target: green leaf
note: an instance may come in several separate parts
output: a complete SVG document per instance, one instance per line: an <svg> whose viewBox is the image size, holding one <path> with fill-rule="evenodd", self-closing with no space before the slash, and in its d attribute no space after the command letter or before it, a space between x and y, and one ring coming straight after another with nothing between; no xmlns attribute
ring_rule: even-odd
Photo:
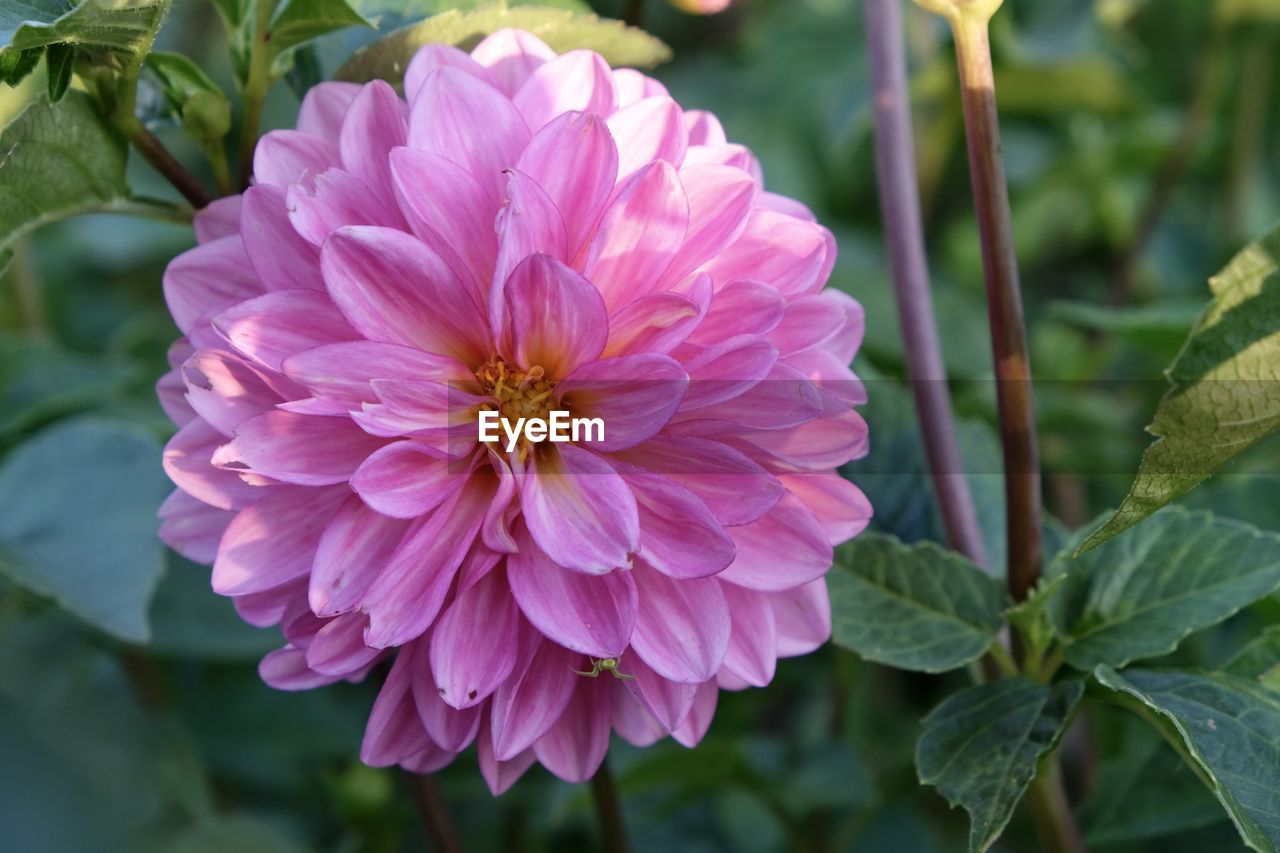
<svg viewBox="0 0 1280 853"><path fill-rule="evenodd" d="M1003 585L961 556L928 542L908 546L891 537L865 533L837 551L836 565L827 578L831 598L834 641L867 659L910 671L941 672L959 667L983 655L1000 629L1005 599Z"/></svg>
<svg viewBox="0 0 1280 853"><path fill-rule="evenodd" d="M1105 733L1119 741L1116 753L1105 757L1098 768L1096 781L1079 811L1079 821L1089 845L1119 844L1168 835L1210 825L1223 820L1220 806L1195 773L1161 737L1141 720L1116 708L1101 707L1091 708L1090 721L1095 732L1106 726Z"/></svg>
<svg viewBox="0 0 1280 853"><path fill-rule="evenodd" d="M336 79L356 82L383 79L399 85L412 55L423 45L434 43L450 44L468 50L489 34L503 28L519 28L533 33L558 52L581 48L597 51L613 66L652 67L671 58L670 49L659 40L641 30L629 27L622 23L560 9L529 6L510 8L504 3L495 4L464 13L452 10L396 31L359 51L337 71Z"/></svg>
<svg viewBox="0 0 1280 853"><path fill-rule="evenodd" d="M1242 250L1210 284L1213 297L1168 373L1172 386L1158 406L1153 423L1146 429L1158 438L1144 455L1132 489L1112 518L1085 541L1082 551L1094 547L1144 519L1169 502L1193 489L1211 474L1280 427L1280 313L1280 232L1280 228Z"/></svg>
<svg viewBox="0 0 1280 853"><path fill-rule="evenodd" d="M0 150L6 153L0 173L0 251L8 248L21 235L41 225L85 212L109 210L130 197L125 180L126 140L99 117L87 95L72 91L55 105L43 100L31 104L0 133Z"/></svg>
<svg viewBox="0 0 1280 853"><path fill-rule="evenodd" d="M5 64L5 54L35 51L37 56L45 49L61 45L100 64L114 61L122 65L129 63L149 50L170 6L170 0L83 0L71 7L67 0L24 0L13 8L0 12L0 66Z"/></svg>
<svg viewBox="0 0 1280 853"><path fill-rule="evenodd" d="M286 0L275 12L270 23L270 45L273 69L277 73L283 73L289 66L289 55L292 50L325 34L352 26L372 27L371 23L355 10L347 0Z"/></svg>
<svg viewBox="0 0 1280 853"><path fill-rule="evenodd" d="M64 96L70 84L75 56L74 48L68 44L58 44L49 46L46 52L47 78L47 89L49 100L56 103Z"/></svg>
<svg viewBox="0 0 1280 853"><path fill-rule="evenodd" d="M1221 667L1222 671L1236 676L1261 680L1270 673L1274 673L1280 664L1280 625L1273 625L1268 627L1259 635L1242 648ZM1277 688L1267 683L1270 689Z"/></svg>
<svg viewBox="0 0 1280 853"><path fill-rule="evenodd" d="M169 552L166 572L157 589L150 608L151 636L149 647L152 653L170 657L215 661L237 661L256 660L281 644L278 632L250 626L239 617L231 600L211 593L209 569Z"/></svg>
<svg viewBox="0 0 1280 853"><path fill-rule="evenodd" d="M198 65L184 55L158 51L147 55L146 64L159 78L167 102L186 130L194 139L206 145L215 143L229 132L231 124L231 106L221 90Z"/></svg>
<svg viewBox="0 0 1280 853"><path fill-rule="evenodd" d="M57 416L81 410L100 404L118 394L136 374L130 364L103 357L92 358L69 352L45 337L0 334L0 442Z"/></svg>
<svg viewBox="0 0 1280 853"><path fill-rule="evenodd" d="M1084 688L1080 682L1063 682L1050 687L1019 677L970 687L950 697L926 717L915 754L920 783L934 786L953 806L962 806L971 817L969 850L984 851L998 838L1035 774L1038 761L1056 745Z"/></svg>
<svg viewBox="0 0 1280 853"><path fill-rule="evenodd" d="M1174 730L1160 729L1182 746L1231 818L1246 845L1258 851L1280 851L1280 697L1253 682L1230 674L1186 671L1128 670L1122 674L1105 665L1094 671L1099 683L1133 698Z"/></svg>
<svg viewBox="0 0 1280 853"><path fill-rule="evenodd" d="M160 467L160 448L153 440L129 427L85 418L51 427L11 452L0 469L0 547L0 570L16 583L36 593L54 598L61 606L97 627L122 639L138 642L148 639L147 607L165 566L156 535L156 509L171 488Z"/></svg>
<svg viewBox="0 0 1280 853"><path fill-rule="evenodd" d="M1226 619L1240 609L1280 588L1280 536L1233 521L1172 506L1153 517L1147 524L1078 557L1063 552L1048 568L1048 576L1066 575L1049 609L1069 663L1087 672L1102 663L1116 666L1173 651L1186 636Z"/></svg>

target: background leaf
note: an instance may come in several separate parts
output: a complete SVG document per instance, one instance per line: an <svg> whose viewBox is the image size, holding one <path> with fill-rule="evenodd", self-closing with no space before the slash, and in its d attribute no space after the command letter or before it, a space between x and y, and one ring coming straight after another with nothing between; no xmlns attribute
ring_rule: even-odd
<svg viewBox="0 0 1280 853"><path fill-rule="evenodd" d="M19 236L41 225L86 212L105 211L128 200L129 192L124 178L127 154L124 138L100 118L87 95L71 91L55 105L43 100L35 101L0 133L0 150L6 153L0 164L0 251L9 247Z"/></svg>
<svg viewBox="0 0 1280 853"><path fill-rule="evenodd" d="M925 719L915 757L921 783L934 786L954 806L962 806L971 816L970 851L986 851L1003 830L1036 771L1038 760L1058 743L1073 709L1084 691L1081 682L1066 682L1048 686L1020 677L970 687L949 697Z"/></svg>
<svg viewBox="0 0 1280 853"><path fill-rule="evenodd" d="M1173 651L1185 636L1215 624L1280 587L1280 536L1206 513L1169 507L1150 519L1148 523L1075 558L1064 552L1048 568L1049 577L1066 575L1049 608L1068 661L1086 672L1103 663L1115 666Z"/></svg>
<svg viewBox="0 0 1280 853"><path fill-rule="evenodd" d="M5 55L22 54L38 56L41 50L61 45L78 53L90 53L97 64L105 64L106 57L116 57L124 64L148 51L169 9L171 0L83 0L70 9L67 0L24 0L0 13L0 64L5 63ZM71 67L65 49L56 53L59 63ZM52 67L55 54L51 50L50 57ZM9 79L11 85L18 80Z"/></svg>
<svg viewBox="0 0 1280 853"><path fill-rule="evenodd" d="M0 541L0 570L24 588L52 598L80 618L121 639L139 642L148 639L147 607L164 567L157 535L156 509L171 488L160 467L160 446L134 428L104 421L78 420L51 427L15 450L0 467Z"/></svg>
<svg viewBox="0 0 1280 853"><path fill-rule="evenodd" d="M353 26L369 27L373 25L345 0L286 0L274 13L270 25L271 38L270 43L272 60L278 73L282 71L281 60L292 50L330 32Z"/></svg>
<svg viewBox="0 0 1280 853"><path fill-rule="evenodd" d="M833 641L869 660L916 671L941 672L961 666L983 655L1002 625L1003 585L961 556L928 542L909 547L888 536L865 534L837 550L836 564L827 580L832 604Z"/></svg>
<svg viewBox="0 0 1280 853"><path fill-rule="evenodd" d="M1208 782L1248 846L1258 851L1280 850L1280 697L1245 679L1221 673L1144 670L1127 670L1123 674L1103 665L1094 674L1107 687L1132 697L1171 725L1193 759L1205 773Z"/></svg>
<svg viewBox="0 0 1280 853"><path fill-rule="evenodd" d="M399 86L412 54L422 45L432 43L452 44L468 51L486 35L503 28L520 28L535 34L558 52L581 48L597 51L614 66L652 67L669 59L672 53L661 41L641 30L627 27L621 23L562 9L525 6L510 8L503 2L467 12L449 11L397 31L362 49L337 71L336 79L358 82L381 78Z"/></svg>
<svg viewBox="0 0 1280 853"><path fill-rule="evenodd" d="M1098 545L1149 516L1158 509L1196 486L1212 473L1280 427L1280 305L1280 232L1280 228L1242 250L1220 274L1209 280L1213 298L1168 373L1172 386L1158 407L1148 431L1158 438L1147 450L1131 490L1113 517L1084 542L1084 551Z"/></svg>

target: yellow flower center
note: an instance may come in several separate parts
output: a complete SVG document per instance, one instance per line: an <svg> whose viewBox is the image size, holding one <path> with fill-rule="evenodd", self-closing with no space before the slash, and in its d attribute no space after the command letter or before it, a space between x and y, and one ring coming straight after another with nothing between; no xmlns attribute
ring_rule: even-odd
<svg viewBox="0 0 1280 853"><path fill-rule="evenodd" d="M527 420L538 419L546 421L553 406L555 381L547 378L544 369L537 364L523 371L508 366L501 357L495 356L477 370L475 375L485 393L494 397L494 404L481 405L479 410L498 411L501 418L513 427L523 418ZM526 460L531 450L529 442L522 436L519 446L519 457L521 461Z"/></svg>

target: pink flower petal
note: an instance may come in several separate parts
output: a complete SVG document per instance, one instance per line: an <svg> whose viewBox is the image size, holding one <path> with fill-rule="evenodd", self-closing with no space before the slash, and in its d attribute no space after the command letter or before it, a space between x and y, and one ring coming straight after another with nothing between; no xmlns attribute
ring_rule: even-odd
<svg viewBox="0 0 1280 853"><path fill-rule="evenodd" d="M378 400L369 382L380 379L430 379L446 381L471 377L471 371L451 357L434 355L411 347L370 341L353 341L326 345L307 350L288 357L282 364L284 374L318 397L328 397L358 409L360 402L373 402Z"/></svg>
<svg viewBox="0 0 1280 853"><path fill-rule="evenodd" d="M212 585L215 592L224 595L242 595L264 591L305 575L311 568L320 534L344 498L344 489L307 489L280 487L267 490L263 498L238 514L228 527L221 541L213 568Z"/></svg>
<svg viewBox="0 0 1280 853"><path fill-rule="evenodd" d="M433 681L426 657L426 651L420 644L415 653L413 681L413 693L421 721L432 741L449 752L459 752L464 749L475 739L480 727L481 720L480 707L474 706L459 710L444 702Z"/></svg>
<svg viewBox="0 0 1280 853"><path fill-rule="evenodd" d="M286 357L325 344L355 339L356 333L323 292L311 290L290 290L271 293L241 303L221 312L212 319L216 331L239 352L263 366L279 372Z"/></svg>
<svg viewBox="0 0 1280 853"><path fill-rule="evenodd" d="M343 119L352 102L360 92L362 87L358 84L342 82L322 82L309 89L303 99L297 121L297 130L337 143Z"/></svg>
<svg viewBox="0 0 1280 853"><path fill-rule="evenodd" d="M594 775L603 762L608 746L611 727L611 678L586 679L581 677L571 701L562 716L533 747L538 760L552 773L565 781L575 783L586 781Z"/></svg>
<svg viewBox="0 0 1280 853"><path fill-rule="evenodd" d="M825 579L819 579L795 588L769 594L775 617L777 653L779 657L791 657L810 653L825 643L831 636L831 613Z"/></svg>
<svg viewBox="0 0 1280 853"><path fill-rule="evenodd" d="M366 728L360 755L361 762L374 767L391 766L430 747L432 743L420 719L414 700L412 689L414 648L407 646L400 650L373 706Z"/></svg>
<svg viewBox="0 0 1280 853"><path fill-rule="evenodd" d="M618 94L618 107L621 109L636 103L646 98L657 97L669 97L669 92L662 83L634 69L628 68L619 68L613 70L613 75Z"/></svg>
<svg viewBox="0 0 1280 853"><path fill-rule="evenodd" d="M784 486L804 503L815 516L826 531L833 547L852 538L865 529L872 516L872 507L866 497L858 487L838 474L822 472L783 475L779 478Z"/></svg>
<svg viewBox="0 0 1280 853"><path fill-rule="evenodd" d="M336 142L295 130L276 130L263 135L257 145L254 155L254 176L257 183L285 188L294 183L311 179L340 162L340 156Z"/></svg>
<svg viewBox="0 0 1280 853"><path fill-rule="evenodd" d="M697 691L697 685L680 683L662 677L655 672L636 655L622 659L619 670L633 678L625 683L629 691L667 733L680 726L692 708Z"/></svg>
<svg viewBox="0 0 1280 853"><path fill-rule="evenodd" d="M234 439L217 450L212 457L213 464L225 468L248 471L278 481L300 485L319 486L346 482L365 459L385 443L380 439L366 434L350 421L343 418L306 416L284 411L273 410L245 421L236 428Z"/></svg>
<svg viewBox="0 0 1280 853"><path fill-rule="evenodd" d="M237 235L207 242L176 257L166 269L163 279L163 288L166 302L175 322L184 333L189 333L198 322L223 309L262 294L264 290L245 251L242 239Z"/></svg>
<svg viewBox="0 0 1280 853"><path fill-rule="evenodd" d="M368 225L388 227L403 227L404 222L395 209L387 204L363 180L341 169L332 168L317 176L314 182L308 185L296 184L289 188L286 195L290 223L300 237L318 249L332 232L350 225ZM313 265L319 277L318 253Z"/></svg>
<svg viewBox="0 0 1280 853"><path fill-rule="evenodd" d="M418 49L405 71L404 78L404 89L408 102L412 103L423 87L430 72L439 68L449 68L466 73L489 85L494 85L493 77L486 68L465 52L451 45L445 44L427 44Z"/></svg>
<svg viewBox="0 0 1280 853"><path fill-rule="evenodd" d="M280 400L279 395L262 374L231 353L214 350L199 350L183 365L182 372L186 384L188 401L199 416L225 435L230 436L239 423L274 408Z"/></svg>
<svg viewBox="0 0 1280 853"><path fill-rule="evenodd" d="M621 455L629 463L643 467L688 489L702 501L723 526L741 525L757 520L775 505L784 492L784 488L775 477L740 451L719 442L702 438L681 438L664 436Z"/></svg>
<svg viewBox="0 0 1280 853"><path fill-rule="evenodd" d="M492 79L499 89L509 96L513 96L537 68L556 57L556 53L537 37L526 31L508 28L494 32L481 41L471 52L471 57L482 66L488 69Z"/></svg>
<svg viewBox="0 0 1280 853"><path fill-rule="evenodd" d="M712 513L692 491L664 477L634 469L624 470L624 474L636 498L639 509L641 542L639 555L649 566L673 578L682 579L706 577L722 571L733 561L736 549L733 541Z"/></svg>
<svg viewBox="0 0 1280 853"><path fill-rule="evenodd" d="M772 681L776 666L776 633L774 613L769 594L739 587L731 583L721 583L732 617L732 628L729 644L723 663L724 668L752 686L764 687Z"/></svg>
<svg viewBox="0 0 1280 853"><path fill-rule="evenodd" d="M368 619L362 614L353 614L340 616L331 620L317 633L306 651L306 660L309 667L316 672L328 675L347 676L368 666L382 654L384 650L368 648L362 640Z"/></svg>
<svg viewBox="0 0 1280 853"><path fill-rule="evenodd" d="M639 546L639 525L635 500L629 487L608 463L593 453L569 444L559 444L531 458L531 468L521 487L521 503L526 525L533 539L552 561L571 570L602 575L629 564L630 556Z"/></svg>
<svg viewBox="0 0 1280 853"><path fill-rule="evenodd" d="M715 682L709 681L699 685L693 708L680 727L672 732L673 738L686 747L692 748L698 744L705 735L714 717L719 691Z"/></svg>
<svg viewBox="0 0 1280 853"><path fill-rule="evenodd" d="M400 441L386 446L369 456L351 478L351 486L370 507L378 512L395 518L410 519L423 515L438 506L464 484L469 475L468 471L451 469L451 464L444 455L416 442Z"/></svg>
<svg viewBox="0 0 1280 853"><path fill-rule="evenodd" d="M686 110L684 116L690 144L704 146L721 146L727 144L727 138L722 125L715 115L703 110Z"/></svg>
<svg viewBox="0 0 1280 853"><path fill-rule="evenodd" d="M162 522L159 531L160 539L175 551L193 562L208 564L213 562L222 535L236 514L230 511L214 508L178 489L172 492L160 507L158 514Z"/></svg>
<svg viewBox="0 0 1280 853"><path fill-rule="evenodd" d="M259 664L259 674L265 683L277 690L288 691L308 690L334 683L342 676L328 675L315 672L306 665L305 651L290 646L269 652Z"/></svg>
<svg viewBox="0 0 1280 853"><path fill-rule="evenodd" d="M741 335L765 335L781 322L787 306L786 300L776 289L761 282L748 279L738 279L729 282L715 292L704 320L689 338L691 342L707 345Z"/></svg>
<svg viewBox="0 0 1280 853"><path fill-rule="evenodd" d="M402 644L419 636L432 624L439 612L455 576L472 546L490 496L487 491L469 483L430 514L415 522L363 597L360 608L370 615L370 627L365 639L369 645L383 648Z"/></svg>
<svg viewBox="0 0 1280 853"><path fill-rule="evenodd" d="M750 449L752 455L762 454L775 466L784 466L797 470L831 470L865 454L868 448L866 422L855 412L849 411L840 416L820 418L788 431L762 432L745 435L734 442Z"/></svg>
<svg viewBox="0 0 1280 853"><path fill-rule="evenodd" d="M459 276L471 282L479 294L486 294L499 249L493 221L500 207L500 198L492 185L482 184L465 169L444 156L408 148L392 151L390 161L398 203L414 233L452 266Z"/></svg>
<svg viewBox="0 0 1280 853"><path fill-rule="evenodd" d="M600 418L605 426L603 440L593 442L591 448L598 452L613 452L639 444L656 434L671 418L678 408L688 386L688 376L678 363L663 354L647 353L592 362L578 367L558 384L556 391L561 401L577 417Z"/></svg>
<svg viewBox="0 0 1280 853"><path fill-rule="evenodd" d="M568 260L573 261L595 226L614 188L618 173L618 149L603 120L598 115L566 111L535 133L516 166L544 189L557 208L564 224L567 241Z"/></svg>
<svg viewBox="0 0 1280 853"><path fill-rule="evenodd" d="M310 607L317 616L328 617L356 609L368 588L390 558L408 530L409 524L402 520L389 518L368 508L357 495L348 497L321 534L309 579L308 600Z"/></svg>
<svg viewBox="0 0 1280 853"><path fill-rule="evenodd" d="M637 592L629 570L600 575L588 575L555 565L526 537L520 544L520 551L508 558L508 577L514 597L525 617L550 640L574 651L598 658L618 657L627 646L636 616Z"/></svg>
<svg viewBox="0 0 1280 853"><path fill-rule="evenodd" d="M638 564L632 573L635 578L639 602L631 647L658 675L680 683L700 683L713 677L724 659L730 636L730 613L719 582L713 578L673 579L642 564Z"/></svg>
<svg viewBox="0 0 1280 853"><path fill-rule="evenodd" d="M796 295L814 292L825 283L835 262L835 244L830 232L821 226L787 215L757 209L750 217L742 234L718 256L703 268L719 283L738 278L754 278L771 285L786 295Z"/></svg>
<svg viewBox="0 0 1280 853"><path fill-rule="evenodd" d="M582 668L582 656L545 639L526 621L520 631L520 659L510 677L501 683L494 692L491 710L491 727L494 756L500 760L511 760L525 752L560 718L572 695L578 678L572 670Z"/></svg>
<svg viewBox="0 0 1280 853"><path fill-rule="evenodd" d="M611 71L607 63L596 53L586 50L572 50L546 62L536 69L513 97L513 103L524 117L529 128L536 131L564 112L579 111L608 116L616 109L617 95Z"/></svg>
<svg viewBox="0 0 1280 853"><path fill-rule="evenodd" d="M618 167L619 178L624 179L652 161L663 160L677 167L682 163L687 144L687 134L682 111L677 103L668 96L646 98L619 110L607 119L608 130L616 142L620 156Z"/></svg>
<svg viewBox="0 0 1280 853"><path fill-rule="evenodd" d="M251 187L243 194L242 235L246 252L260 279L268 291L280 291L302 289L323 290L323 281L319 271L319 255L315 247L297 233L291 221L284 188L264 184Z"/></svg>
<svg viewBox="0 0 1280 853"><path fill-rule="evenodd" d="M728 532L737 546L737 559L721 574L724 580L755 590L778 591L791 588L818 579L829 570L833 561L833 551L827 534L811 511L793 495L786 493L764 517L748 525L730 528Z"/></svg>
<svg viewBox="0 0 1280 853"><path fill-rule="evenodd" d="M768 336L784 357L814 347L822 346L845 326L847 319L844 303L828 297L829 293L820 293L793 299L788 303L786 313L778 327Z"/></svg>
<svg viewBox="0 0 1280 853"><path fill-rule="evenodd" d="M481 185L496 191L501 185L502 171L515 165L529 140L530 130L521 114L506 96L468 73L451 68L437 68L428 73L411 106L409 134L409 146L452 159L471 173Z"/></svg>
<svg viewBox="0 0 1280 853"><path fill-rule="evenodd" d="M601 296L587 280L558 261L545 255L537 254L528 257L516 267L502 289L505 311L506 337L512 359L526 369L540 365L552 379L563 378L579 365L598 359L607 338L607 316Z"/></svg>
<svg viewBox="0 0 1280 853"><path fill-rule="evenodd" d="M550 197L533 179L517 170L509 170L505 202L495 224L500 246L492 280L499 286L508 281L509 275L524 259L536 253L542 253L560 262L567 261L565 227L559 211Z"/></svg>
<svg viewBox="0 0 1280 853"><path fill-rule="evenodd" d="M237 473L216 468L211 463L211 457L219 446L225 442L226 437L204 421L197 419L183 426L166 444L162 459L165 472L180 489L204 503L219 509L239 509L261 498L264 490L245 483Z"/></svg>
<svg viewBox="0 0 1280 853"><path fill-rule="evenodd" d="M432 353L456 357L467 363L481 363L489 354L484 316L473 289L467 287L439 256L413 237L391 229L367 227L353 227L341 229L328 239L322 252L322 266L332 299L352 326L368 339L415 347Z"/></svg>
<svg viewBox="0 0 1280 853"><path fill-rule="evenodd" d="M430 665L440 697L454 708L462 709L478 705L489 697L510 675L516 662L519 613L507 584L505 572L498 570L489 572L479 581L458 595L435 624L430 641Z"/></svg>
<svg viewBox="0 0 1280 853"><path fill-rule="evenodd" d="M629 303L609 319L609 340L603 354L607 357L629 355L643 352L666 353L682 343L699 325L706 306L689 297L678 293L666 292L644 296Z"/></svg>
<svg viewBox="0 0 1280 853"><path fill-rule="evenodd" d="M216 199L194 214L193 226L198 243L203 244L219 239L239 235L242 196L236 195Z"/></svg>
<svg viewBox="0 0 1280 853"><path fill-rule="evenodd" d="M503 761L496 758L489 727L482 724L477 740L477 757L481 772L493 796L497 797L510 788L535 762L536 757L532 749L527 749L507 760Z"/></svg>
<svg viewBox="0 0 1280 853"><path fill-rule="evenodd" d="M674 283L716 256L739 237L746 226L757 197L757 185L748 173L730 166L703 164L680 170L679 177L687 196L690 210L690 227L686 238L665 276L665 282Z"/></svg>
<svg viewBox="0 0 1280 853"><path fill-rule="evenodd" d="M768 375L777 361L777 351L770 343L752 335L741 335L709 346L697 354L683 360L691 381L681 408L682 413L732 400L756 385Z"/></svg>
<svg viewBox="0 0 1280 853"><path fill-rule="evenodd" d="M599 289L609 307L620 307L634 299L648 294L657 284L679 251L689 226L689 204L674 167L664 161L657 161L641 169L621 185L616 196L603 215L599 229L589 246L584 273Z"/></svg>

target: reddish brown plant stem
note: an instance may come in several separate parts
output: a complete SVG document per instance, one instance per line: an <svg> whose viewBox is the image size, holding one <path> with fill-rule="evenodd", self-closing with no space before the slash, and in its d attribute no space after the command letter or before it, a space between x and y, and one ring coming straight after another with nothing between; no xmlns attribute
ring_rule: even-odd
<svg viewBox="0 0 1280 853"><path fill-rule="evenodd" d="M1024 601L1039 578L1042 560L1041 481L1027 343L1008 196L1003 165L986 15L961 10L950 17L957 49L972 185L981 241L997 385L996 390L1005 469L1008 551L1008 586L1014 602Z"/></svg>
<svg viewBox="0 0 1280 853"><path fill-rule="evenodd" d="M414 773L406 771L404 774L415 806L418 811L423 826L432 844L433 849L442 853L462 853L462 848L452 816L437 783L429 774Z"/></svg>
<svg viewBox="0 0 1280 853"><path fill-rule="evenodd" d="M601 848L606 853L628 853L629 847L617 789L612 773L607 763L602 763L590 783L601 833Z"/></svg>

